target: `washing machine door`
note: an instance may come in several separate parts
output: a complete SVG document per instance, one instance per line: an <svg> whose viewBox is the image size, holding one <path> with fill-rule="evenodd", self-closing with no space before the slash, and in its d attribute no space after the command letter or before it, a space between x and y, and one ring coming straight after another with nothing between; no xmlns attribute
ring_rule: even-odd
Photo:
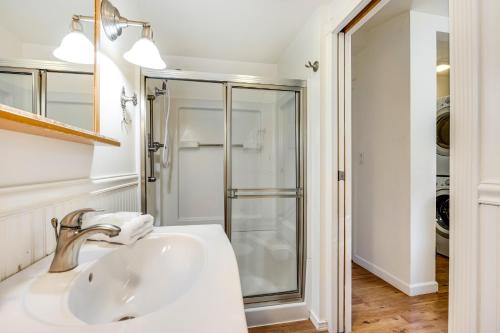
<svg viewBox="0 0 500 333"><path fill-rule="evenodd" d="M436 126L436 134L437 154L444 156L449 156L450 146L450 109L448 105L438 111L437 115Z"/></svg>
<svg viewBox="0 0 500 333"><path fill-rule="evenodd" d="M436 230L439 235L447 239L449 239L449 190L447 189L442 189L437 191L436 196Z"/></svg>

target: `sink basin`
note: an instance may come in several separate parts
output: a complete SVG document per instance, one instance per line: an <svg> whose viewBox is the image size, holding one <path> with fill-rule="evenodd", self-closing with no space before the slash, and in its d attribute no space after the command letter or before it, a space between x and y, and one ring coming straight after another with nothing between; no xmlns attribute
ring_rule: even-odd
<svg viewBox="0 0 500 333"><path fill-rule="evenodd" d="M68 299L69 309L76 317L89 324L94 324L133 319L161 309L168 304L183 296L200 276L204 263L204 253L202 243L194 237L180 234L173 234L160 237L145 239L131 246L122 247L103 257L79 275L70 288Z"/></svg>
<svg viewBox="0 0 500 333"><path fill-rule="evenodd" d="M247 329L236 259L230 243L221 227L217 225L166 227L155 228L153 233L129 246L113 245L100 242L88 242L81 248L79 266L70 271L62 273L47 273L53 256L47 257L27 269L0 283L0 321L7 332L74 333L190 333L202 331L206 333L246 333Z"/></svg>

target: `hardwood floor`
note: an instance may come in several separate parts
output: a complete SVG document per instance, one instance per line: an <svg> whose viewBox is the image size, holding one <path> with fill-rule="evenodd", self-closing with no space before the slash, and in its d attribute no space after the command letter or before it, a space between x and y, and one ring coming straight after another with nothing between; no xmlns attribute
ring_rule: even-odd
<svg viewBox="0 0 500 333"><path fill-rule="evenodd" d="M352 305L353 333L447 333L448 313L448 258L438 255L436 259L436 273L439 286L438 293L411 297L406 295L361 267L353 263L352 272Z"/></svg>
<svg viewBox="0 0 500 333"><path fill-rule="evenodd" d="M282 324L266 326L258 327L249 329L249 333L316 333L318 332L315 328L310 321L306 320L307 321L302 321Z"/></svg>
<svg viewBox="0 0 500 333"><path fill-rule="evenodd" d="M438 293L411 297L406 295L361 267L353 263L352 276L353 333L446 333L448 320L448 259L442 256L436 256L436 273L439 286ZM316 330L310 321L297 322L253 328L249 329L249 333L316 333Z"/></svg>

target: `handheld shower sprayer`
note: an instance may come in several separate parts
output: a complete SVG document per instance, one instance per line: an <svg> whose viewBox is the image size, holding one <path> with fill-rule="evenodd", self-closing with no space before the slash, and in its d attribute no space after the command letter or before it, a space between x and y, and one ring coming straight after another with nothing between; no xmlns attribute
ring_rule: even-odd
<svg viewBox="0 0 500 333"><path fill-rule="evenodd" d="M167 80L164 80L162 83L162 88L160 89L157 87L154 88L154 93L156 97L158 97L164 95L168 93L167 84Z"/></svg>
<svg viewBox="0 0 500 333"><path fill-rule="evenodd" d="M171 104L171 100L170 91L168 87L168 81L164 80L162 84L162 89L155 88L155 94L160 95L166 95L166 104L167 102L165 120L164 137L162 151L161 161L164 168L168 168L170 164L170 148L169 125L170 112Z"/></svg>

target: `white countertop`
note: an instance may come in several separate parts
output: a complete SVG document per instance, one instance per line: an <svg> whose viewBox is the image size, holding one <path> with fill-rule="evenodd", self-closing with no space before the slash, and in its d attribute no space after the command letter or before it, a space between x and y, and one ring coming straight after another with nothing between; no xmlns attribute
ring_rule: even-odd
<svg viewBox="0 0 500 333"><path fill-rule="evenodd" d="M160 227L145 238L172 233L182 233L194 236L203 242L207 250L205 254L205 265L201 276L187 293L175 301L149 314L128 321L90 325L69 314L66 323L57 325L37 319L26 305L27 294L32 293L33 283L47 277L52 255L43 259L17 274L0 283L0 331L4 333L31 332L43 333L48 332L70 332L78 333L113 332L130 333L134 332L191 333L243 333L247 331L237 265L233 250L222 228L218 225L207 225L203 226ZM63 282L57 288L67 290L71 287L71 283L84 271L92 265L100 258L124 245L114 245L101 242L87 242L83 247L80 254L80 265L72 271L58 274ZM40 293L50 293L50 290L36 290ZM44 311L59 311L60 309L49 309Z"/></svg>

